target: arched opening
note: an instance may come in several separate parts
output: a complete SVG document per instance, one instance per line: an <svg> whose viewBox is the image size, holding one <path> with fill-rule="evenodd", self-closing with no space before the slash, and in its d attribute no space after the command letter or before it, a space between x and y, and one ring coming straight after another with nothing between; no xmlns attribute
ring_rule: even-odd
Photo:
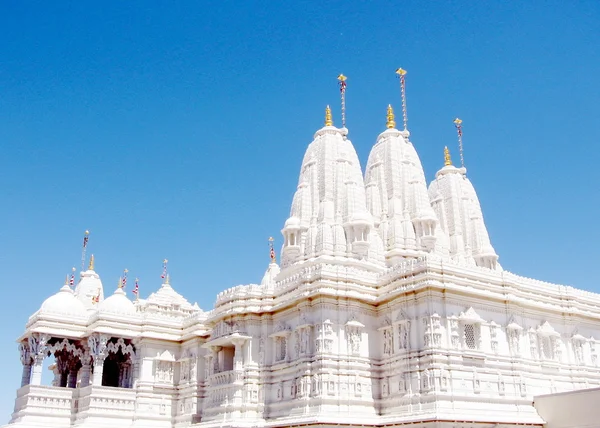
<svg viewBox="0 0 600 428"><path fill-rule="evenodd" d="M131 387L131 358L129 354L123 354L122 350L118 348L117 352L110 352L104 361L102 376L102 386L129 388Z"/></svg>

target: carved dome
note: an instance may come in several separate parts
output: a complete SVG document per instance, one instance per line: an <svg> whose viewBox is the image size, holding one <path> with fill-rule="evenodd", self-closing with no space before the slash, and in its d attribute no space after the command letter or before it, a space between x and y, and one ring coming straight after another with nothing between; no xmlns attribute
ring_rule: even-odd
<svg viewBox="0 0 600 428"><path fill-rule="evenodd" d="M103 301L98 305L98 311L101 313L128 314L134 314L136 311L135 307L132 301L127 298L125 291L121 288L117 288L113 295L112 295Z"/></svg>
<svg viewBox="0 0 600 428"><path fill-rule="evenodd" d="M61 315L82 316L86 316L86 309L83 303L75 297L74 293L68 285L64 285L59 292L50 297L43 302L39 311L39 314L52 314Z"/></svg>
<svg viewBox="0 0 600 428"><path fill-rule="evenodd" d="M80 280L75 289L75 295L83 304L88 309L94 309L94 299L98 296L98 301L102 302L104 298L103 286L99 276L93 269L93 262L91 262L88 270L80 273Z"/></svg>

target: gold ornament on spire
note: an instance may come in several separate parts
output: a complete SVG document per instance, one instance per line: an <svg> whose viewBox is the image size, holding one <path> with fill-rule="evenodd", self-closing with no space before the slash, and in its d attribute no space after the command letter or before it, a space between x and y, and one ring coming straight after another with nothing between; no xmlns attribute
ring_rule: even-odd
<svg viewBox="0 0 600 428"><path fill-rule="evenodd" d="M121 276L118 281L118 288L121 289L123 288L123 280Z"/></svg>
<svg viewBox="0 0 600 428"><path fill-rule="evenodd" d="M170 285L170 276L171 275L167 274L165 280L165 284Z"/></svg>
<svg viewBox="0 0 600 428"><path fill-rule="evenodd" d="M386 125L388 129L392 129L396 127L395 116L391 104L389 104L387 110L387 121Z"/></svg>
<svg viewBox="0 0 600 428"><path fill-rule="evenodd" d="M333 122L332 117L331 110L329 105L327 105L325 112L325 126L333 126Z"/></svg>
<svg viewBox="0 0 600 428"><path fill-rule="evenodd" d="M405 78L407 71L401 68L397 68L396 73L400 79L401 96L402 102L403 120L404 130L408 129L407 128L407 116L406 93L405 89L406 82Z"/></svg>
<svg viewBox="0 0 600 428"><path fill-rule="evenodd" d="M94 255L92 254L90 258L88 269L89 270L94 270Z"/></svg>
<svg viewBox="0 0 600 428"><path fill-rule="evenodd" d="M66 277L64 285L69 285L69 275L66 275Z"/></svg>
<svg viewBox="0 0 600 428"><path fill-rule="evenodd" d="M449 150L447 146L445 146L444 149L444 160L445 158L444 165L447 166L451 166L452 164L451 158Z"/></svg>

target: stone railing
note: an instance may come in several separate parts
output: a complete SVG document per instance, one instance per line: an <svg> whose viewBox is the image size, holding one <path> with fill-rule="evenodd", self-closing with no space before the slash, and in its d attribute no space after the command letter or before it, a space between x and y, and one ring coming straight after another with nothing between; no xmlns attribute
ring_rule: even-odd
<svg viewBox="0 0 600 428"><path fill-rule="evenodd" d="M209 383L211 387L216 386L230 384L242 378L242 373L234 370L225 371L218 373L213 374L209 376Z"/></svg>
<svg viewBox="0 0 600 428"><path fill-rule="evenodd" d="M90 412L97 413L109 412L112 413L128 413L133 412L135 408L136 392L130 389L102 386L90 386L92 385L76 390L77 408L78 412L86 410Z"/></svg>
<svg viewBox="0 0 600 428"><path fill-rule="evenodd" d="M17 391L17 398L15 402L15 413L22 412L53 416L65 416L70 417L72 410L73 393L74 389L58 387L46 386L26 385Z"/></svg>
<svg viewBox="0 0 600 428"><path fill-rule="evenodd" d="M236 300L250 298L259 298L263 296L270 295L272 294L272 289L255 284L250 284L248 285L240 285L227 289L222 292L218 293L216 300L215 307L219 306L231 301Z"/></svg>

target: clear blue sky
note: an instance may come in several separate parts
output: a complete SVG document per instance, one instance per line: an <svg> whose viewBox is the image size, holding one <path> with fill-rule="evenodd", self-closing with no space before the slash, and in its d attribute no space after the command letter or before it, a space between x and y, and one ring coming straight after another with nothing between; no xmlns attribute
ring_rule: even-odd
<svg viewBox="0 0 600 428"><path fill-rule="evenodd" d="M107 293L111 294L124 267L140 279L142 297L159 288L162 258L168 258L174 288L209 310L218 291L242 283L259 282L268 261L267 237L273 235L281 246L280 230L287 217L304 150L322 123L324 106L331 103L339 125L338 91L335 78L341 71L348 76L348 128L364 168L370 148L384 127L387 103L400 107L396 67L407 68L409 128L429 181L443 164L443 145L450 145L457 160L454 116L464 119L465 156L469 174L478 192L491 238L505 268L519 274L600 292L593 266L598 264L600 185L595 171L600 160L597 128L600 115L600 5L597 1L453 2L380 1L278 2L31 2L3 2L0 6L0 195L0 267L4 277L5 307L0 311L3 379L0 389L0 423L8 419L22 372L15 341L29 317L45 299L59 289L72 266L79 266L83 230L91 229L90 246Z"/></svg>

